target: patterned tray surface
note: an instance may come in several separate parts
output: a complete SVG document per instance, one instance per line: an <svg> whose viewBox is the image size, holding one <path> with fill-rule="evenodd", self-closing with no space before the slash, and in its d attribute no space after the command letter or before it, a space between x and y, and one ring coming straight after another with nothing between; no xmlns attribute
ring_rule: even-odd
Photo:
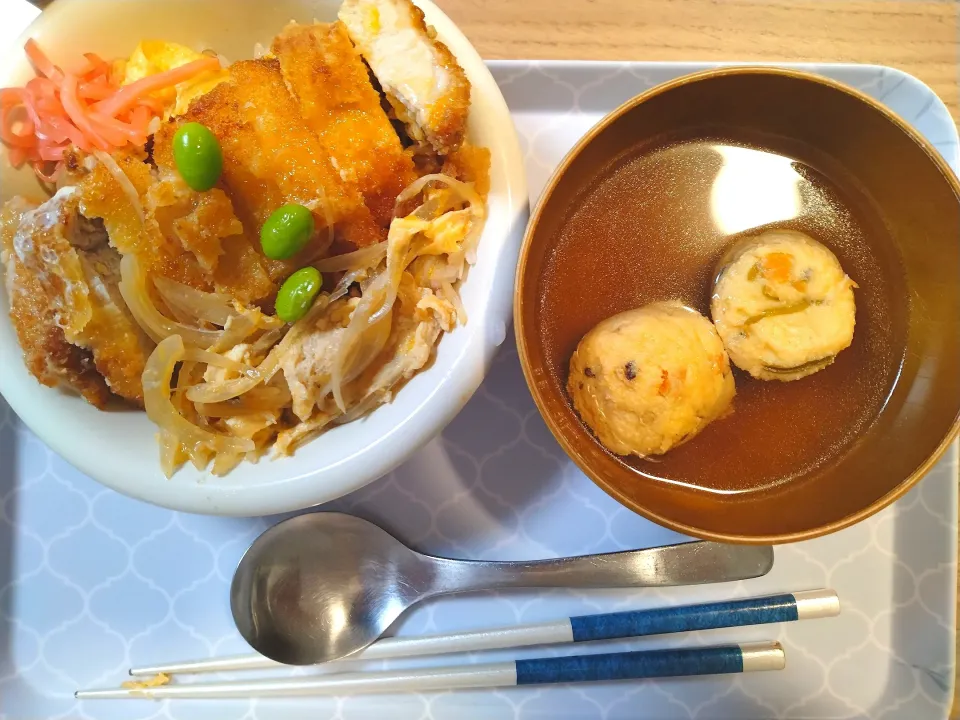
<svg viewBox="0 0 960 720"><path fill-rule="evenodd" d="M276 519L209 518L174 513L129 500L84 478L41 444L0 401L0 718L271 718L412 718L605 718L945 717L952 692L956 555L956 449L912 493L871 520L826 538L778 549L775 570L766 578L733 585L665 590L473 594L427 604L405 619L398 632L412 634L547 620L573 614L821 587L835 587L844 603L841 618L804 624L695 634L689 637L597 644L596 651L737 640L781 639L788 651L788 669L780 673L701 679L381 697L317 698L309 701L129 702L75 703L75 688L116 684L132 664L247 651L232 625L227 602L228 581L244 548ZM419 549L437 554L490 559L520 559L616 550L674 542L681 538L623 509L589 482L561 452L537 413L522 378L515 347L507 341L480 391L446 430L394 473L332 506L374 520ZM521 132L534 198L563 152L601 115L635 93L703 65L491 63ZM824 65L816 69L880 98L922 130L956 166L956 132L944 107L924 85L892 69ZM569 652L542 649L467 656L455 661L473 662Z"/></svg>

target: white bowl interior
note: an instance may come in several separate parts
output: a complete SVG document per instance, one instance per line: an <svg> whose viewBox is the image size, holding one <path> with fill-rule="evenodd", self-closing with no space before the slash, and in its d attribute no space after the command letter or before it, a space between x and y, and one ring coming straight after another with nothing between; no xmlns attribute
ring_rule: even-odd
<svg viewBox="0 0 960 720"><path fill-rule="evenodd" d="M463 406L481 382L497 347L506 336L511 309L515 266L527 213L527 193L520 149L506 103L480 57L452 22L427 0L417 2L465 70L473 86L469 128L469 141L492 150L489 214L478 252L478 260L462 286L462 299L468 314L467 325L442 338L434 362L399 391L393 401L365 418L331 430L300 448L293 456L242 465L222 479L186 466L168 481L159 468L154 425L138 410L100 412L75 395L41 386L27 371L10 321L6 296L0 292L0 392L18 415L48 445L84 473L125 494L174 509L207 514L260 515L302 508L335 499L384 475L443 428ZM230 60L252 57L255 43L267 43L289 21L333 21L340 2L328 0L58 0L35 22L15 47L3 49L0 86L21 84L34 75L20 48L28 35L36 38L56 62L76 62L83 52L95 51L106 57L127 56L141 39L165 39L197 48L213 48ZM19 193L42 197L30 171L13 171L3 151L0 155L0 199Z"/></svg>

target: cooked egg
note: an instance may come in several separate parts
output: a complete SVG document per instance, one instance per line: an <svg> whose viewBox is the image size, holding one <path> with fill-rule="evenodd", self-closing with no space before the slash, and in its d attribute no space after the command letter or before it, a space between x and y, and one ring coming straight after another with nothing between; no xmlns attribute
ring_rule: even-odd
<svg viewBox="0 0 960 720"><path fill-rule="evenodd" d="M582 419L605 447L616 454L646 456L662 454L695 436L708 424L728 412L735 394L734 380L723 344L709 321L698 313L677 303L655 303L638 309L618 314L601 322L584 336L572 357L567 387L574 406Z"/></svg>
<svg viewBox="0 0 960 720"><path fill-rule="evenodd" d="M148 76L176 68L204 57L201 53L176 43L149 40L140 42L124 66L122 84L126 85ZM186 112L191 101L204 94L229 77L229 72L225 69L216 72L206 73L178 85L174 88L156 94L171 105L168 115L180 115Z"/></svg>
<svg viewBox="0 0 960 720"><path fill-rule="evenodd" d="M825 246L805 234L793 231L771 230L739 243L723 265L715 284L711 307L713 321L733 364L759 379L789 381L808 376L831 364L838 353L852 344L855 323L854 282L845 273L835 255Z"/></svg>

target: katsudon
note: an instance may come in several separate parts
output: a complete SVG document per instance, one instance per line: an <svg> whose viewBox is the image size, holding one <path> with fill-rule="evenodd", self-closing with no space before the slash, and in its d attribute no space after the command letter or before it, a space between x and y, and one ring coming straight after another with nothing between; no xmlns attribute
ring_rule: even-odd
<svg viewBox="0 0 960 720"><path fill-rule="evenodd" d="M430 364L441 336L469 321L458 293L475 255L486 214L490 152L466 142L471 86L459 65L410 0L346 0L335 23L290 24L253 58L227 62L209 48L188 48L167 40L142 41L128 58L107 60L89 52L75 68L56 67L33 39L24 47L38 75L24 87L0 89L0 135L15 166L30 164L48 192L47 198L13 198L0 210L0 261L12 319L28 370L43 385L78 394L101 410L119 402L142 408L158 427L161 465L169 476L186 461L219 475L267 453L285 454L330 427L355 420L393 398L407 380Z"/></svg>

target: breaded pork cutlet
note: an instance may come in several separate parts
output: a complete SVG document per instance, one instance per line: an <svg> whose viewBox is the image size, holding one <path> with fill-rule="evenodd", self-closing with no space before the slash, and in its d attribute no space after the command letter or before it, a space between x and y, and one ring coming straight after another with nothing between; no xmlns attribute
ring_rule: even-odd
<svg viewBox="0 0 960 720"><path fill-rule="evenodd" d="M67 153L67 162L73 165L71 179L80 192L80 211L85 217L101 219L108 233L110 245L124 255L133 253L146 271L204 290L225 293L246 305L272 295L277 287L268 275L267 260L257 250L259 240L252 240L235 214L230 199L222 189L216 188L200 193L190 189L173 166L170 144L172 134L157 135L156 170L146 160L146 156L133 152L116 151L111 157L130 185L125 191L116 176L98 160L73 150ZM136 195L138 206L134 205L131 193Z"/></svg>
<svg viewBox="0 0 960 720"><path fill-rule="evenodd" d="M11 307L10 316L23 349L27 367L44 385L72 387L98 408L104 406L112 392L139 405L142 401L141 375L151 347L124 304L118 290L120 255L108 245L103 225L89 220L79 213L79 191L69 186L35 209L17 198L5 207L2 219L2 259L5 270L5 284Z"/></svg>
<svg viewBox="0 0 960 720"><path fill-rule="evenodd" d="M436 39L433 29L426 25L422 11L409 0L344 0L339 11L339 17L346 27L350 37L374 73L398 117L414 140L428 144L437 154L445 156L457 149L463 141L470 101L470 85L463 71L447 47Z"/></svg>
<svg viewBox="0 0 960 720"><path fill-rule="evenodd" d="M306 122L328 152L343 181L356 184L377 223L384 228L392 221L396 196L417 177L410 154L405 151L397 134L381 106L379 93L372 87L367 69L340 22L331 24L299 25L291 22L274 40L271 50L280 63L287 86L298 100Z"/></svg>
<svg viewBox="0 0 960 720"><path fill-rule="evenodd" d="M10 304L10 317L17 334L27 368L42 384L51 387L65 386L77 392L96 407L104 407L111 396L103 377L96 370L91 352L68 342L63 329L57 325L46 291L38 278L18 261L12 245L23 215L34 210L35 206L15 197L0 212L0 257L4 270L4 284Z"/></svg>
<svg viewBox="0 0 960 720"><path fill-rule="evenodd" d="M318 230L315 242L324 243L328 237L326 215L329 210L338 233L346 240L358 246L364 246L382 240L384 234L374 221L355 185L344 182L334 168L328 153L304 121L298 104L288 91L276 58L234 62L230 67L230 79L193 102L188 112L176 122L165 125L156 136L154 154L157 163L172 167L171 138L181 123L198 122L208 127L219 140L223 154L222 185L231 199L235 210L251 235L259 236L259 229L275 210L287 203L297 203L312 209ZM269 264L274 278L284 276L297 267L296 262L274 263ZM315 245L304 251L316 254L319 248Z"/></svg>

